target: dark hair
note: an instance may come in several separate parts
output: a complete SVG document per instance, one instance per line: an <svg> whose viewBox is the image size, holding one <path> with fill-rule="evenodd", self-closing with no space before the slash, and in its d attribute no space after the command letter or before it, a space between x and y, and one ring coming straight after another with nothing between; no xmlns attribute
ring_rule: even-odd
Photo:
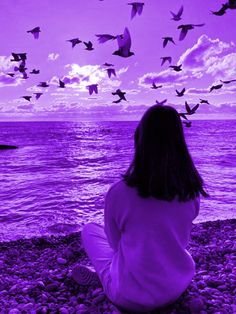
<svg viewBox="0 0 236 314"><path fill-rule="evenodd" d="M185 201L193 199L201 194L205 197L210 196L203 188L203 180L195 167L186 144L181 120L177 111L171 106L154 105L145 112L136 129L134 135L134 145L135 151L133 160L125 174L121 175L127 185L138 189L138 194L144 198L151 196L163 200L172 201L177 195L179 201Z"/></svg>

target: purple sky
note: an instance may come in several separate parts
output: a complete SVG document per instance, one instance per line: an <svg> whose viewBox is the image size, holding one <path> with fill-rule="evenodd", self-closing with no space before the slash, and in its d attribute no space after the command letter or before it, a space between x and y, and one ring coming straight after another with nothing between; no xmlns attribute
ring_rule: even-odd
<svg viewBox="0 0 236 314"><path fill-rule="evenodd" d="M236 81L225 85L220 89L209 92L210 86L221 83L219 79L226 80L236 79L236 39L235 35L236 23L236 10L228 10L224 16L216 16L210 13L220 9L222 1L189 0L177 1L151 0L143 1L145 5L141 16L137 15L131 20L131 6L126 4L131 1L118 0L91 0L87 1L69 0L42 0L38 1L24 0L0 0L0 43L0 120L88 120L93 119L116 120L138 120L149 106L165 99L179 111L183 111L185 100L192 106L199 102L199 98L207 99L211 105L202 104L193 118L234 118L236 110ZM132 41L131 50L135 54L127 59L111 54L118 49L117 40L99 44L95 34L108 34L115 35L122 34L125 27L129 29ZM17 62L10 62L12 52L27 52L26 66L29 79L22 79L22 74L14 71ZM179 24L206 24L202 27L197 27L189 31L184 40L179 42ZM172 56L172 65L183 63L182 72L176 72L169 68L167 63L161 66L160 56ZM93 41L94 51L86 51L83 42L73 48L67 40L77 37L83 41ZM118 98L110 94L118 88L126 92L127 102L111 103ZM109 78L102 64L106 62L114 64L118 76ZM170 11L177 13L181 5L185 6L181 21L172 21ZM86 85L98 83L98 94L89 95ZM37 101L34 95L30 102L20 97L41 91L43 95ZM34 36L26 31L40 25L41 31L38 41ZM169 43L164 49L162 44L164 36L172 36L177 44ZM40 81L48 81L50 88L42 88L37 86ZM177 97L175 90L181 91L185 86L186 92L183 97ZM65 89L58 88L59 78L67 84ZM156 90L150 88L153 82L164 87ZM29 74L33 68L40 69L40 74ZM7 73L17 73L12 79Z"/></svg>

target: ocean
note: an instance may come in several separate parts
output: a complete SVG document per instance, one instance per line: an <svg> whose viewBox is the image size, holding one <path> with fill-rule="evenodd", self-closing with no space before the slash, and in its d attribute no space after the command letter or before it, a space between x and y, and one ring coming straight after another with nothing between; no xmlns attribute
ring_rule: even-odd
<svg viewBox="0 0 236 314"><path fill-rule="evenodd" d="M20 149L0 151L0 241L8 241L36 236L49 235L63 235L80 230L83 225L91 220L103 224L104 197L110 185L120 179L120 174L124 173L133 157L133 134L138 122L134 121L111 122L102 121L100 122L0 122L0 144L17 145ZM236 188L236 171L235 167L236 157L236 120L193 121L192 128L184 128L186 139L189 149L197 168L204 179L206 188L212 197L207 199L201 198L201 206L200 213L194 223L220 219L235 218L236 214L235 194Z"/></svg>

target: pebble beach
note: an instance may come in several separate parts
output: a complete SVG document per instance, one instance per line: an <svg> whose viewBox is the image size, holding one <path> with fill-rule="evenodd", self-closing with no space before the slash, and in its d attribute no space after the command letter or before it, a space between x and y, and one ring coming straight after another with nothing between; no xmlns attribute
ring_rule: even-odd
<svg viewBox="0 0 236 314"><path fill-rule="evenodd" d="M49 314L76 314L121 313L106 297L101 286L79 286L71 277L71 270L77 263L91 266L85 252L81 246L80 231L66 236L35 237L8 242L1 242L0 247L0 314ZM157 314L179 314L183 313L216 314L225 314L236 313L235 297L236 293L236 276L235 235L236 219L209 221L193 225L190 244L187 248L196 262L196 274L187 290L172 304L167 307L158 309L148 313Z"/></svg>

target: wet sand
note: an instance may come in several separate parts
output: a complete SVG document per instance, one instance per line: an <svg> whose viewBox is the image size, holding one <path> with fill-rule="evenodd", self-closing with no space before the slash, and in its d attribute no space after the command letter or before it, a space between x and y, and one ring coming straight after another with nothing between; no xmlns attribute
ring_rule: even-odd
<svg viewBox="0 0 236 314"><path fill-rule="evenodd" d="M39 314L57 313L62 314L73 314L120 313L109 301L104 294L101 287L80 287L70 276L71 269L78 263L86 265L91 265L81 245L80 231L66 236L33 238L0 243L0 314L34 313ZM236 244L235 237L236 219L220 220L212 222L205 222L194 225L191 234L191 240L188 248L196 263L196 274L190 285L177 301L168 307L152 311L152 313L161 314L174 313L225 314L236 313L236 305L233 300L236 293L236 258L235 254Z"/></svg>

